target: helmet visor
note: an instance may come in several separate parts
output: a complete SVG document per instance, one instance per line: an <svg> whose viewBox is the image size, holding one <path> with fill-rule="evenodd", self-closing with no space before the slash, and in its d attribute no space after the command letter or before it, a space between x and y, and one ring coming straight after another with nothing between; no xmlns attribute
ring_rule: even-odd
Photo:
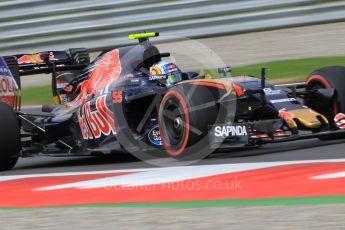
<svg viewBox="0 0 345 230"><path fill-rule="evenodd" d="M178 82L182 81L182 74L180 72L176 71L176 72L169 73L167 76L167 80L166 80L168 84L174 84Z"/></svg>

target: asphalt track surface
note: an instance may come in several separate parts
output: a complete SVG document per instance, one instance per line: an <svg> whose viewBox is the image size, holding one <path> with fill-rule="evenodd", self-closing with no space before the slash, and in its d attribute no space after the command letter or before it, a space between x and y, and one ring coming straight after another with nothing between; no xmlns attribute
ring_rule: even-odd
<svg viewBox="0 0 345 230"><path fill-rule="evenodd" d="M4 230L27 229L61 229L61 224L68 226L72 229L88 229L91 225L93 229L207 229L215 228L220 229L332 229L338 230L343 229L345 222L344 204L327 204L325 205L261 206L245 207L220 207L198 208L121 208L117 207L111 208L44 208L32 209L0 210L0 224ZM212 155L208 158L201 161L196 164L215 164L276 161L285 161L344 158L345 140L321 141L312 138L311 140L298 141L291 143L284 143L269 145L259 149L218 153ZM4 173L5 175L45 173L80 171L92 171L152 167L128 155L119 155L112 157L86 157L54 158L42 157L21 159L15 169Z"/></svg>
<svg viewBox="0 0 345 230"><path fill-rule="evenodd" d="M345 140L321 141L317 139L312 139L308 140L298 141L292 142L266 145L257 149L246 150L238 149L232 151L220 152L214 153L207 158L195 163L195 165L229 164L238 163L268 162L281 161L313 160L318 159L330 159L345 158ZM35 174L65 172L96 171L123 169L130 169L150 167L154 166L141 161L129 154L124 154L121 153L110 156L70 157L37 157L21 158L13 170L2 172L1 175L14 175Z"/></svg>

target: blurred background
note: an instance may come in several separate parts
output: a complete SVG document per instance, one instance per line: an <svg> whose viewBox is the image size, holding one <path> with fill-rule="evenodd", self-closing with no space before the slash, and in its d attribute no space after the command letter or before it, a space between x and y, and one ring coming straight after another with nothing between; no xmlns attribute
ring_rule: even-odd
<svg viewBox="0 0 345 230"><path fill-rule="evenodd" d="M95 51L106 48L124 45L129 43L127 35L132 32L145 31L158 31L162 34L182 36L195 38L202 37L210 37L228 34L234 34L287 27L342 21L345 17L345 2L334 0L229 0L170 0L166 1L158 0L63 0L59 1L45 0L8 0L2 2L0 6L0 52L4 54L54 49L65 49L69 47L83 46ZM227 44L232 47L237 44Z"/></svg>
<svg viewBox="0 0 345 230"><path fill-rule="evenodd" d="M92 57L96 56L100 50L132 44L136 42L128 40L128 34L133 32L152 31L160 32L161 37L153 40L160 42L169 36L186 37L194 39L203 44L219 55L225 64L235 67L234 72L240 74L256 74L256 70L263 64L272 69L271 76L272 80L288 81L300 80L311 70L317 68L320 63L345 63L344 54L345 41L343 38L345 34L345 1L333 0L166 0L62 0L58 1L46 0L0 0L0 55L37 52L45 50L63 50L74 47L86 47L92 52ZM49 93L49 88L41 88L50 83L50 79L44 76L33 78L23 78L23 94L27 94L24 98L24 104L41 103L40 99L27 100L33 91L24 91L27 87L42 87L34 89L36 94L41 91L41 99ZM176 56L177 61L183 70L194 70L198 67L188 59ZM330 59L316 59L299 62L269 63L267 62L316 57L334 57ZM163 44L159 47L163 51L170 51L172 44ZM301 70L291 74L291 67ZM179 53L188 52L188 50L183 50Z"/></svg>

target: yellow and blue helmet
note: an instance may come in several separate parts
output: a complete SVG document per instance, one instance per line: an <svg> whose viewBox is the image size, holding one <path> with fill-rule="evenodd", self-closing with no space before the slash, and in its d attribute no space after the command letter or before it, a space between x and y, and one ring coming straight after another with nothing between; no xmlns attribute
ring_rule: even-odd
<svg viewBox="0 0 345 230"><path fill-rule="evenodd" d="M149 76L150 80L160 80L165 79L168 85L174 84L178 82L182 81L182 74L180 70L177 66L177 65L171 62L167 61L162 61L150 67L150 74Z"/></svg>

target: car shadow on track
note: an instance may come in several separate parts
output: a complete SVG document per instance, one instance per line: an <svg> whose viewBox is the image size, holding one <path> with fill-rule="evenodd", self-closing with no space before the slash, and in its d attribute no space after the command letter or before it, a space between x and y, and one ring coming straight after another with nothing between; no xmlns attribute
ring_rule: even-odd
<svg viewBox="0 0 345 230"><path fill-rule="evenodd" d="M120 163L118 164L125 163L129 163L136 162L139 160L130 154L111 154L113 155L93 156L82 156L60 157L43 157L31 158L30 163L19 163L15 169L32 169L56 167L82 166L95 165L102 165ZM35 163L35 159L39 159L36 161ZM25 160L29 158L25 158Z"/></svg>
<svg viewBox="0 0 345 230"><path fill-rule="evenodd" d="M273 161L295 160L310 159L319 159L331 157L326 151L313 150L317 148L325 147L344 143L344 140L320 141L316 139L304 141L298 141L291 143L284 143L267 145L254 149L246 149L240 148L223 151L219 151L200 161L194 164L207 164L230 163L241 163ZM14 169L26 173L26 170L32 171L31 170L43 172L51 171L51 168L55 168L53 171L59 171L64 167L68 168L68 171L86 169L94 170L95 169L99 170L116 169L135 168L154 167L139 160L130 154L117 153L117 154L100 156L78 157L46 157L28 158L22 159ZM42 170L45 168L50 168L49 170Z"/></svg>
<svg viewBox="0 0 345 230"><path fill-rule="evenodd" d="M299 160L309 156L303 155L306 151L314 148L318 148L336 145L339 144L344 144L344 140L331 140L323 141L316 139L312 139L310 140L306 140L266 145L256 148L247 149L239 148L223 151L219 151L215 153L208 157L208 159L217 159L234 158L238 159L243 158L247 158L251 162L249 157L254 157L252 158L255 162L259 157L262 161L271 160L275 160L275 158L278 160ZM311 151L314 155L317 154L321 157L326 158L329 156L327 152L321 151L319 150ZM300 158L296 159L295 154L300 154L301 156ZM291 152L296 153L294 154L285 154L287 152ZM274 157L275 153L280 155L278 157ZM283 154L287 155L284 158Z"/></svg>

